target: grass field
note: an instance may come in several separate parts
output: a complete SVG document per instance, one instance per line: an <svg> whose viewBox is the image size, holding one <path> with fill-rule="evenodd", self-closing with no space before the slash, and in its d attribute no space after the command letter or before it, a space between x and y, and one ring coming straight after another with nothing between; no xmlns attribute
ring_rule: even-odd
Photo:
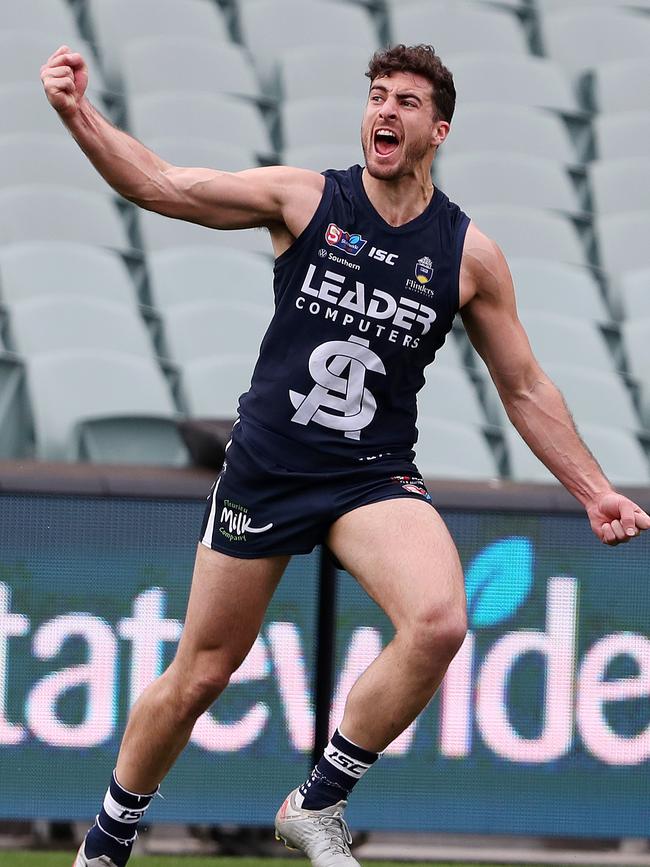
<svg viewBox="0 0 650 867"><path fill-rule="evenodd" d="M295 867L306 862L296 858L280 859L219 857L165 856L142 856L132 858L129 863L129 867L188 867L239 867ZM0 850L0 864L4 867L71 867L73 855L65 852L31 852L21 851L17 852ZM363 867L404 867L405 862L383 861L363 861ZM465 863L444 864L435 861L435 867L486 867L485 863L481 865ZM417 862L417 867L432 867L431 862Z"/></svg>

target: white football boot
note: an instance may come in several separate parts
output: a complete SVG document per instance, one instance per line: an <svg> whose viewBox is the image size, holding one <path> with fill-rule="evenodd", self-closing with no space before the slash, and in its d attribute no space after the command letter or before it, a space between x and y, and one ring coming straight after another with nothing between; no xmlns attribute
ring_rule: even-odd
<svg viewBox="0 0 650 867"><path fill-rule="evenodd" d="M289 848L300 851L311 860L313 867L360 867L359 863L352 855L350 849L352 838L348 827L342 814L347 803L344 799L334 805L320 810L308 810L297 806L295 800L298 788L289 794L277 813L275 821L275 836Z"/></svg>
<svg viewBox="0 0 650 867"><path fill-rule="evenodd" d="M94 858L88 858L85 854L85 840L81 845L72 867L116 867L115 862L106 855L102 855Z"/></svg>

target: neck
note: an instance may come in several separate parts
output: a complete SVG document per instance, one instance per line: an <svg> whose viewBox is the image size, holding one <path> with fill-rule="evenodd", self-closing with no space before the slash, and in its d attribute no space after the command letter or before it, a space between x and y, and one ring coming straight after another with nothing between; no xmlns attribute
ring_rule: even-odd
<svg viewBox="0 0 650 867"><path fill-rule="evenodd" d="M361 178L364 188L374 208L389 225L396 227L406 224L420 215L430 203L434 190L429 166L420 165L413 173L393 179L382 179L372 176L365 167Z"/></svg>

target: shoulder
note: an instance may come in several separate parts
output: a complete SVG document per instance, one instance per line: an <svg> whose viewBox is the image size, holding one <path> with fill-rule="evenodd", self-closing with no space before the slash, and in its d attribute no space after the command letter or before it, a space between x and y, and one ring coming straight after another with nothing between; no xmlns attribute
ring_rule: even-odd
<svg viewBox="0 0 650 867"><path fill-rule="evenodd" d="M466 304L478 295L487 296L498 294L502 291L504 286L511 286L511 278L509 269L503 252L497 243L480 230L474 223L470 221L465 237L461 262L461 272L460 276L461 290L461 307Z"/></svg>

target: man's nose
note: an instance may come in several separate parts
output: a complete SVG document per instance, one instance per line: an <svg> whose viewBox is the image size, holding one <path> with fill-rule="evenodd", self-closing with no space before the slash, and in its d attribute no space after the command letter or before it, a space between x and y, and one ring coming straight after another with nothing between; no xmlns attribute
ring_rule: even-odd
<svg viewBox="0 0 650 867"><path fill-rule="evenodd" d="M380 116L387 118L392 118L396 116L396 102L389 97L385 100L381 106L380 111Z"/></svg>

